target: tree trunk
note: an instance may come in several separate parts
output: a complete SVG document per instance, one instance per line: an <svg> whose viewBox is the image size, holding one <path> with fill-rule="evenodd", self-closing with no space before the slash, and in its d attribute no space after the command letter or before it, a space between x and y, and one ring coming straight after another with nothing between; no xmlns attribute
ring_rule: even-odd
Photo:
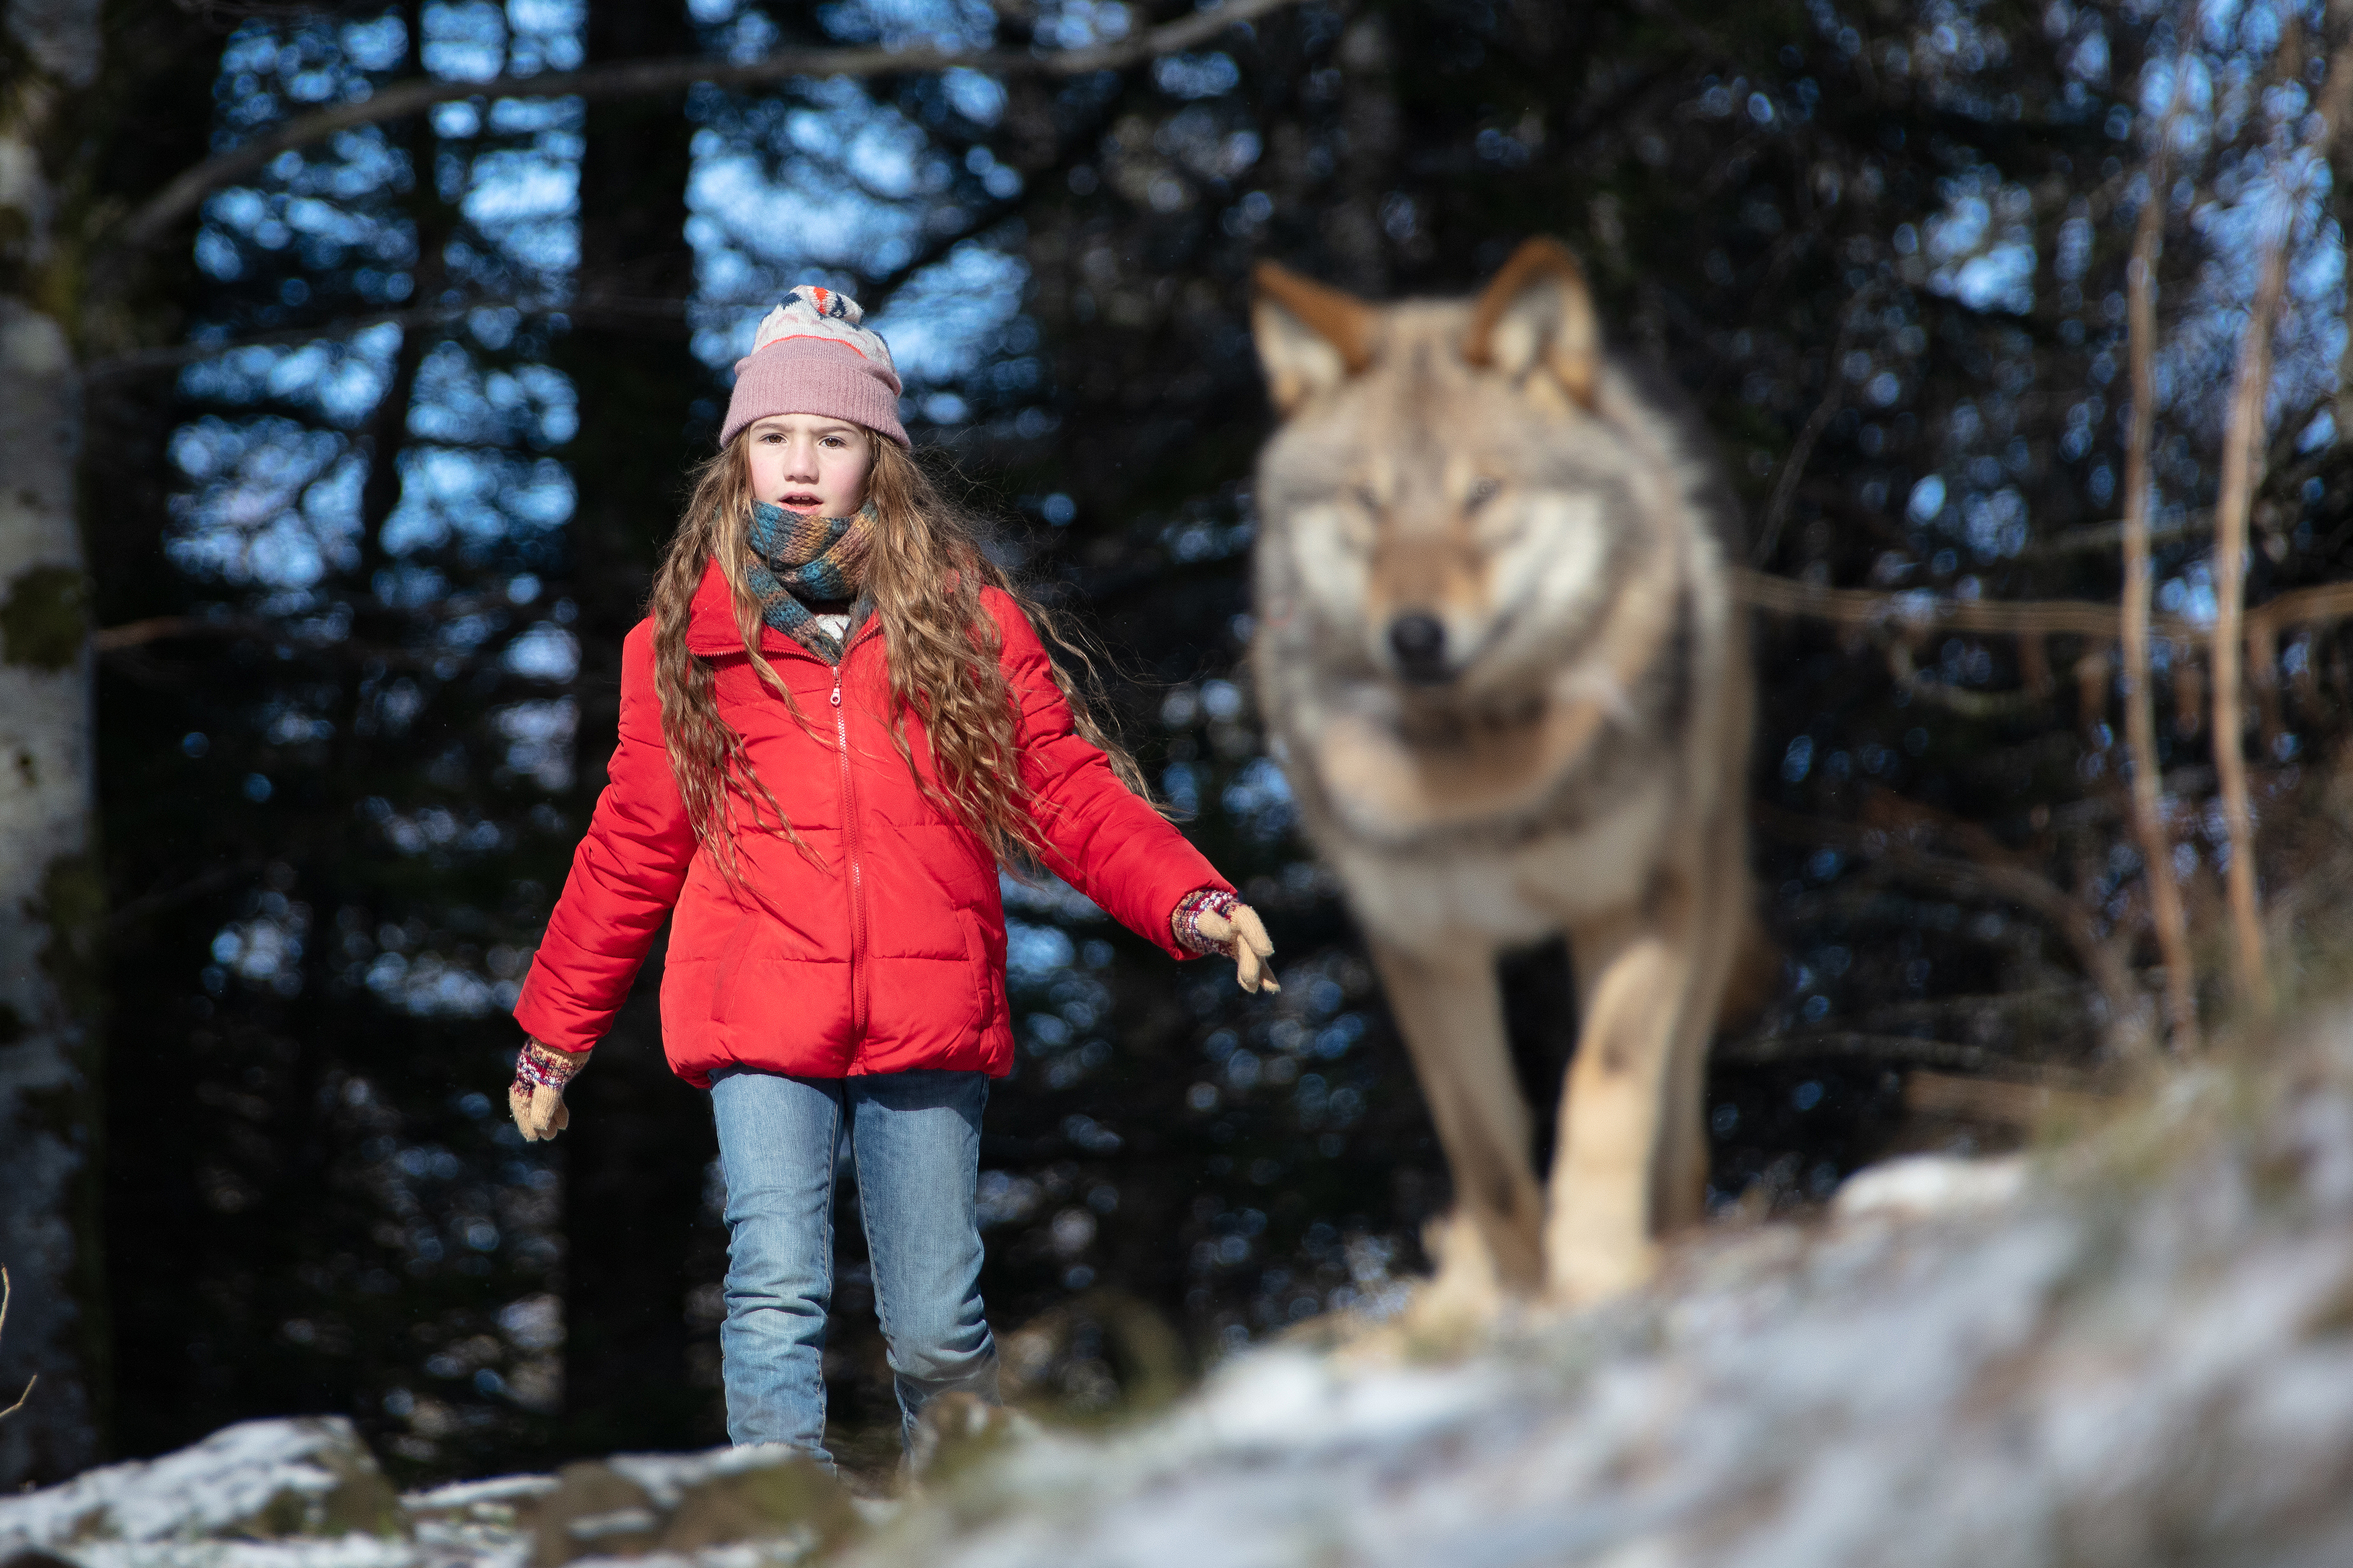
<svg viewBox="0 0 2353 1568"><path fill-rule="evenodd" d="M90 970L102 896L92 845L92 666L74 467L80 437L80 396L74 349L56 313L71 271L50 228L58 193L49 180L69 96L95 79L99 46L96 0L67 0L9 10L7 45L21 58L0 124L0 1260L14 1286L0 1371L9 1401L35 1372L41 1382L29 1404L0 1427L0 1489L67 1477L96 1458L96 1272L94 1117L95 990Z"/></svg>
<svg viewBox="0 0 2353 1568"><path fill-rule="evenodd" d="M602 787L616 736L621 641L640 616L657 552L678 512L686 466L709 447L713 387L691 351L682 304L693 289L692 254L683 235L692 129L677 98L596 101L589 105L580 185L580 271L573 327L555 357L576 388L580 426L573 448L596 482L581 486L569 531L580 665L575 690L575 819L583 827ZM689 1262L712 1133L704 1097L670 1074L662 1052L655 999L659 955L570 1095L576 1115L561 1145L565 1160L567 1439L585 1448L684 1447L718 1440L710 1392L690 1386L687 1365ZM589 64L690 54L698 45L681 0L642 5L599 0L589 7L586 56Z"/></svg>

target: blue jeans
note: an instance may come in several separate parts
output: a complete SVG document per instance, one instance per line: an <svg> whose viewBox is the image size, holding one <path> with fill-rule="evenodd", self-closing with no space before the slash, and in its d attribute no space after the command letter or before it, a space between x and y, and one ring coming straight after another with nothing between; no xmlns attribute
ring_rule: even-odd
<svg viewBox="0 0 2353 1568"><path fill-rule="evenodd" d="M975 1212L979 1133L988 1079L980 1072L923 1070L831 1079L798 1078L731 1068L713 1074L711 1090L725 1184L730 1247L721 1342L728 1434L733 1444L787 1443L832 1468L822 1441L827 1402L821 1363L832 1287L834 1185L838 1147L846 1135L852 1152L876 1301L908 1442L923 1407L943 1394L960 1391L997 1401L997 1359L977 1286L983 1254Z"/></svg>

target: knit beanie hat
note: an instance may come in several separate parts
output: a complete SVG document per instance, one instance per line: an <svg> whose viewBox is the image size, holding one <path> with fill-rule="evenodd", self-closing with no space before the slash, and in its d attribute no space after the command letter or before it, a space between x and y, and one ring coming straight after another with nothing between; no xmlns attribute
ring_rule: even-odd
<svg viewBox="0 0 2353 1568"><path fill-rule="evenodd" d="M910 443L898 416L897 400L902 386L883 338L861 325L862 309L846 294L811 285L797 286L759 325L752 353L735 364L736 379L721 436L723 446L750 423L771 416L796 413L826 416L850 421L878 432L905 448Z"/></svg>

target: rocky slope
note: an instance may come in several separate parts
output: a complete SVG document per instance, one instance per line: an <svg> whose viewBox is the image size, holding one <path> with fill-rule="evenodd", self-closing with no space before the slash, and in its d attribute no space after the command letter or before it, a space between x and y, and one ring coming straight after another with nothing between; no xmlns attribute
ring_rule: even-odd
<svg viewBox="0 0 2353 1568"><path fill-rule="evenodd" d="M1863 1173L1818 1225L1719 1227L1681 1249L1654 1290L1595 1313L1512 1317L1469 1347L1419 1346L1393 1327L1244 1355L1166 1416L1108 1433L1045 1432L966 1410L947 1424L920 1499L897 1505L852 1503L794 1460L759 1452L632 1458L395 1499L345 1426L324 1420L248 1424L161 1461L114 1468L0 1504L0 1564L26 1568L23 1553L97 1568L543 1568L605 1558L715 1568L801 1562L947 1568L1356 1564L1535 1565L1936 1566L2353 1563L2353 1020L2339 1016L2272 1046L2265 1058L2174 1077L2106 1126L2007 1168L1919 1163Z"/></svg>

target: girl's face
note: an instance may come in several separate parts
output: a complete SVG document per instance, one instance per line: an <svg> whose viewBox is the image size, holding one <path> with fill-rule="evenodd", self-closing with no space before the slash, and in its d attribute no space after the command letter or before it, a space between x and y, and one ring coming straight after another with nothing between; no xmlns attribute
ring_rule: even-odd
<svg viewBox="0 0 2353 1568"><path fill-rule="evenodd" d="M863 505L873 460L872 437L858 425L827 416L787 414L765 417L752 424L745 437L753 491L756 499L798 512L839 518L853 515Z"/></svg>

